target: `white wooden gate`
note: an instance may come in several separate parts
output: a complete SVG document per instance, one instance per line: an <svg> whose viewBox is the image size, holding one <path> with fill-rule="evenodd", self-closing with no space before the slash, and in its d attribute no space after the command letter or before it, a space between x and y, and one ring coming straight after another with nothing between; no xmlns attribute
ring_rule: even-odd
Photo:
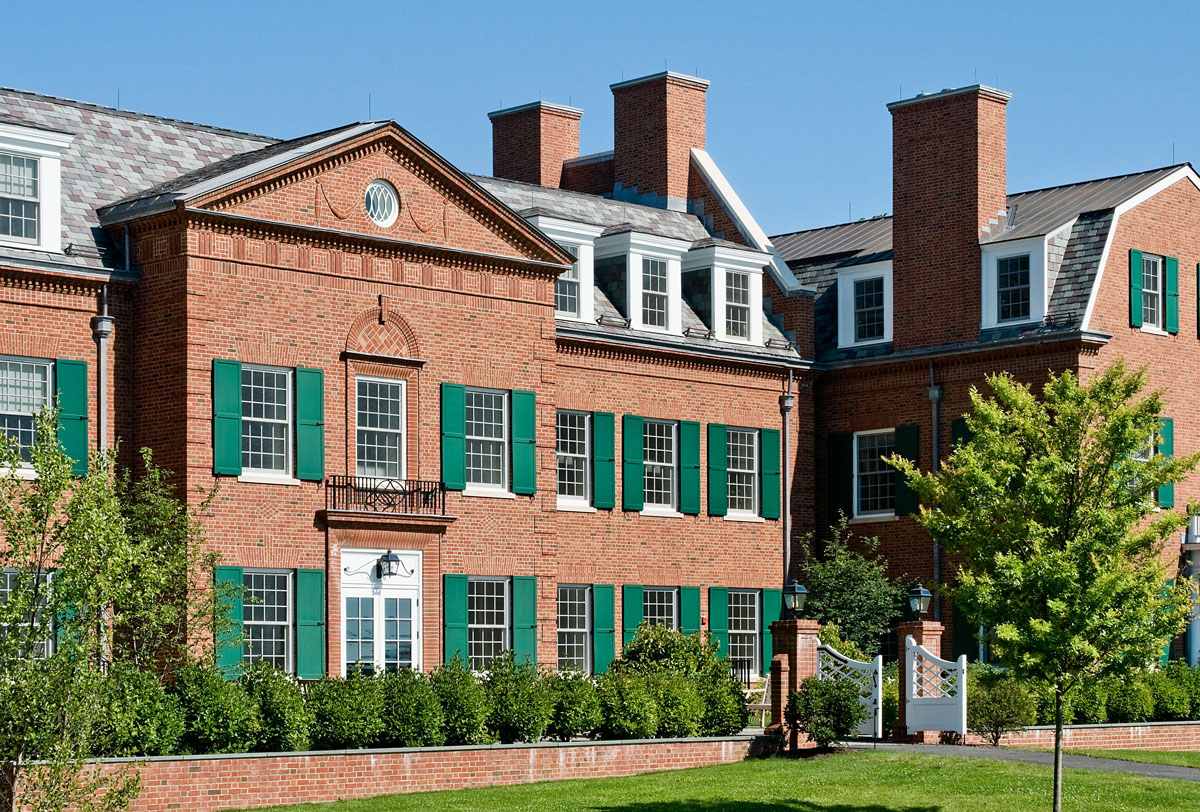
<svg viewBox="0 0 1200 812"><path fill-rule="evenodd" d="M902 682L906 693L904 698L907 732L911 734L922 731L950 731L962 734L967 733L966 722L967 684L965 655L959 657L957 662L942 659L915 642L910 634L905 641L905 677Z"/></svg>
<svg viewBox="0 0 1200 812"><path fill-rule="evenodd" d="M864 662L851 659L831 647L821 644L818 648L818 678L823 680L846 679L858 686L860 703L867 709L867 719L854 731L861 736L882 738L882 656L877 656L870 662Z"/></svg>

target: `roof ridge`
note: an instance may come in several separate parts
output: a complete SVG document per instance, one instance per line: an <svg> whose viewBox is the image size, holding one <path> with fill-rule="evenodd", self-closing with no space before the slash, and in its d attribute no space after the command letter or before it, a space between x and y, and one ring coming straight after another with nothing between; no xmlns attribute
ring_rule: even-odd
<svg viewBox="0 0 1200 812"><path fill-rule="evenodd" d="M1049 186L1009 193L1005 196L1010 197L1020 195L1029 194L1074 186L1080 186L1091 183L1096 183L1141 175L1146 175L1167 170L1173 170L1191 166L1190 161L1176 164L1163 166L1151 169L1118 174L1110 176L1095 178L1068 183L1057 184Z"/></svg>
<svg viewBox="0 0 1200 812"><path fill-rule="evenodd" d="M885 214L861 219L831 224L793 231L770 236L770 240L786 237L830 229L858 225L885 220L889 220L893 219L893 214Z"/></svg>
<svg viewBox="0 0 1200 812"><path fill-rule="evenodd" d="M465 173L472 179L478 181L497 181L501 183L513 184L543 191L552 194L570 195L593 200L599 200L607 203L631 207L652 212L665 213L700 219L695 214L685 211L678 211L629 201L619 200L601 195L560 188L547 187L524 181L472 173Z"/></svg>
<svg viewBox="0 0 1200 812"><path fill-rule="evenodd" d="M129 110L118 109L95 103L3 86L0 86L0 92L16 93L25 96L103 112L129 118L150 119L210 132L230 134L273 143L278 143L281 139L271 136L169 117Z"/></svg>

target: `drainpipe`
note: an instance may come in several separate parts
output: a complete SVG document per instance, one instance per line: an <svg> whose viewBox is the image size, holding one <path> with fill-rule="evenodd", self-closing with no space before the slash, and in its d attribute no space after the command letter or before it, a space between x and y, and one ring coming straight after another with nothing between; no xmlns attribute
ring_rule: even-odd
<svg viewBox="0 0 1200 812"><path fill-rule="evenodd" d="M1200 582L1200 515L1191 515L1185 534L1183 548L1185 559L1184 574L1192 581L1194 595ZM1200 606L1193 609L1186 633L1186 640L1188 664L1193 667L1200 665Z"/></svg>
<svg viewBox="0 0 1200 812"><path fill-rule="evenodd" d="M783 584L786 589L790 572L791 517L790 513L791 493L791 475L789 461L790 431L790 413L796 402L792 394L793 372L789 368L786 390L780 397L780 408L782 416L782 439L783 493L782 527L783 541Z"/></svg>
<svg viewBox="0 0 1200 812"><path fill-rule="evenodd" d="M97 384L98 448L102 450L109 448L107 404L108 375L107 356L108 339L112 332L114 321L108 311L108 287L107 283L102 286L101 299L101 313L91 319L93 338L97 344L98 361L97 366Z"/></svg>
<svg viewBox="0 0 1200 812"><path fill-rule="evenodd" d="M928 390L928 396L931 403L931 422L932 426L931 439L932 443L931 470L936 473L940 466L940 409L943 391L941 386L935 384L934 367L932 358L929 363L930 383ZM934 539L932 548L933 564L933 580L935 585L942 584L941 547L938 541ZM942 602L940 594L934 599L933 612L933 618L936 622L941 620L941 606Z"/></svg>

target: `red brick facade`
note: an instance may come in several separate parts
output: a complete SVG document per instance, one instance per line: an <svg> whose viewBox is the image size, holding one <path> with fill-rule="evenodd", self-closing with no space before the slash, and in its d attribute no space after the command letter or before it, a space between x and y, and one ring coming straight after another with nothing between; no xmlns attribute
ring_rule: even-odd
<svg viewBox="0 0 1200 812"><path fill-rule="evenodd" d="M521 181L552 188L565 187L563 162L579 156L579 122L582 112L572 108L539 102L490 113L493 131L493 174L498 177Z"/></svg>

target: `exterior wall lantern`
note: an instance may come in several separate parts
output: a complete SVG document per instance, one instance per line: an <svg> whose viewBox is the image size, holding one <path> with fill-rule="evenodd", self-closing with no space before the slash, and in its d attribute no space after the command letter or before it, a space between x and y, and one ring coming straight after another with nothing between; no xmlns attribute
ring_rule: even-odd
<svg viewBox="0 0 1200 812"><path fill-rule="evenodd" d="M399 556L389 549L386 553L380 556L378 560L379 578L385 578L400 574L401 564Z"/></svg>
<svg viewBox="0 0 1200 812"><path fill-rule="evenodd" d="M795 580L783 590L783 597L785 608L790 619L798 619L805 605L807 598L807 589Z"/></svg>
<svg viewBox="0 0 1200 812"><path fill-rule="evenodd" d="M916 615L918 620L923 620L926 612L928 612L932 596L930 591L925 588L920 583L908 590L908 597L911 611Z"/></svg>

